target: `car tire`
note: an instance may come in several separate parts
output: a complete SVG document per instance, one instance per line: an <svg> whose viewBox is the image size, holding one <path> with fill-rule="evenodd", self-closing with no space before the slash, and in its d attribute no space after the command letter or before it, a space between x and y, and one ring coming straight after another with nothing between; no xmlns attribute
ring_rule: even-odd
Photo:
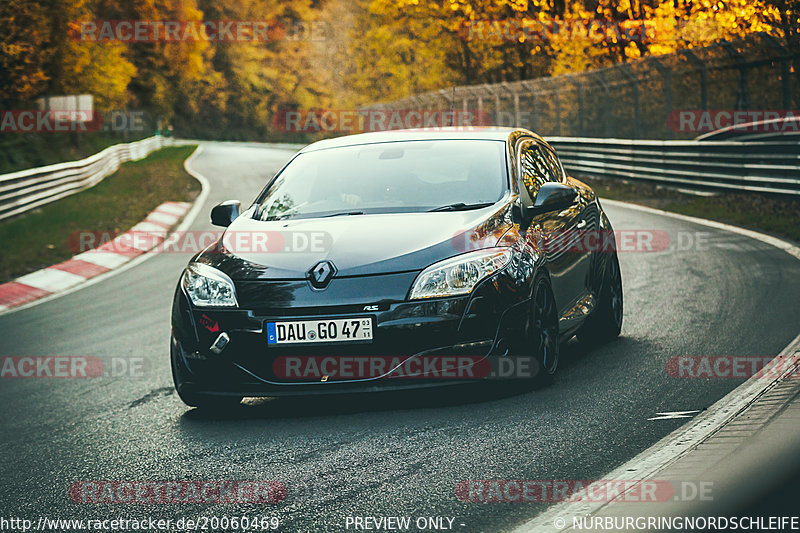
<svg viewBox="0 0 800 533"><path fill-rule="evenodd" d="M577 334L579 341L589 346L593 346L607 342L620 335L623 317L623 293L621 275L617 255L615 251L605 264L601 279L598 302L596 307Z"/></svg>
<svg viewBox="0 0 800 533"><path fill-rule="evenodd" d="M526 334L527 341L539 366L534 379L536 384L546 384L551 383L558 366L559 358L559 345L558 314L554 296L550 282L544 274L536 279L532 293L531 305Z"/></svg>

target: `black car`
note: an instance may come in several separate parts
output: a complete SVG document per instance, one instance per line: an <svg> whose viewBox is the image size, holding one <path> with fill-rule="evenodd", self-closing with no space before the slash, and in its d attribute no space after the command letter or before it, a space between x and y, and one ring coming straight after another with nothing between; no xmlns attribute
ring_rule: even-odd
<svg viewBox="0 0 800 533"><path fill-rule="evenodd" d="M618 336L622 321L622 285L612 227L590 187L566 175L556 153L541 137L525 129L492 128L470 131L444 128L360 134L316 142L299 151L270 181L245 212L237 201L224 202L211 210L212 223L228 227L219 242L193 257L178 283L172 310L171 363L176 390L187 405L218 406L253 396L301 395L424 387L486 378L486 362L525 356L538 363L535 379L548 379L558 366L559 344L577 334L581 342L598 343Z"/></svg>

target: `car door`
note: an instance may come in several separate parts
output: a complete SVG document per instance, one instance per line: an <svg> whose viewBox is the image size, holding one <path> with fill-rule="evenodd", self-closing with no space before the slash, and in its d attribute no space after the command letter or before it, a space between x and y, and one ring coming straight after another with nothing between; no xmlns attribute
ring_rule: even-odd
<svg viewBox="0 0 800 533"><path fill-rule="evenodd" d="M582 320L590 309L591 303L587 301L590 294L590 276L592 268L592 249L586 244L595 242L588 234L597 230L598 215L592 191L582 183L567 176L555 151L547 143L542 143L543 153L557 178L562 182L574 188L578 193L578 197L571 211L570 230L568 230L569 240L567 248L572 256L573 266L568 275L568 281L576 290L574 305L568 311L567 319Z"/></svg>
<svg viewBox="0 0 800 533"><path fill-rule="evenodd" d="M526 238L543 250L560 318L568 318L576 304L585 294L585 277L588 272L588 261L585 261L586 254L581 252L575 241L581 229L580 224L581 205L579 201L568 208L539 215L533 219L526 233ZM550 158L555 154L548 154L548 148L534 140L521 142L519 154L520 194L523 207L532 205L540 187L547 182L566 182L563 173ZM565 322L563 327L570 327Z"/></svg>

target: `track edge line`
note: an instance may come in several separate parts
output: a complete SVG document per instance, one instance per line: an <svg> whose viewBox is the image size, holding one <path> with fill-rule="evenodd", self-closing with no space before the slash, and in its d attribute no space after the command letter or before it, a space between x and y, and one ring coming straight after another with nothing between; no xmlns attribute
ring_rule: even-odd
<svg viewBox="0 0 800 533"><path fill-rule="evenodd" d="M685 425L678 428L601 478L605 480L621 480L644 479L677 460L723 427L779 381L781 376L768 380L758 376L753 376L717 401ZM555 533L570 529L572 525L564 520L563 516L583 516L594 513L613 502L563 502L554 505L538 515L513 528L512 533L550 532ZM673 218L745 236L773 246L800 260L800 247L791 242L756 231L720 222L615 200L601 199L603 203ZM776 357L789 355L800 348L800 332Z"/></svg>

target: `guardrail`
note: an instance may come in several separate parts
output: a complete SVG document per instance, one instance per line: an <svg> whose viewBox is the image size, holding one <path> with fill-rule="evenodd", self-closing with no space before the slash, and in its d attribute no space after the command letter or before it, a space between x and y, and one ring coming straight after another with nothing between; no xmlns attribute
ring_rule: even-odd
<svg viewBox="0 0 800 533"><path fill-rule="evenodd" d="M113 145L94 155L82 160L56 164L0 175L0 220L17 215L93 186L117 170L122 162L142 159L155 150L172 143L172 139L159 136L155 136L143 140L130 143Z"/></svg>
<svg viewBox="0 0 800 533"><path fill-rule="evenodd" d="M661 141L560 137L546 138L556 149L566 169L572 173L633 180L641 180L681 188L717 191L750 191L786 195L800 195L800 143L797 139L757 142Z"/></svg>

